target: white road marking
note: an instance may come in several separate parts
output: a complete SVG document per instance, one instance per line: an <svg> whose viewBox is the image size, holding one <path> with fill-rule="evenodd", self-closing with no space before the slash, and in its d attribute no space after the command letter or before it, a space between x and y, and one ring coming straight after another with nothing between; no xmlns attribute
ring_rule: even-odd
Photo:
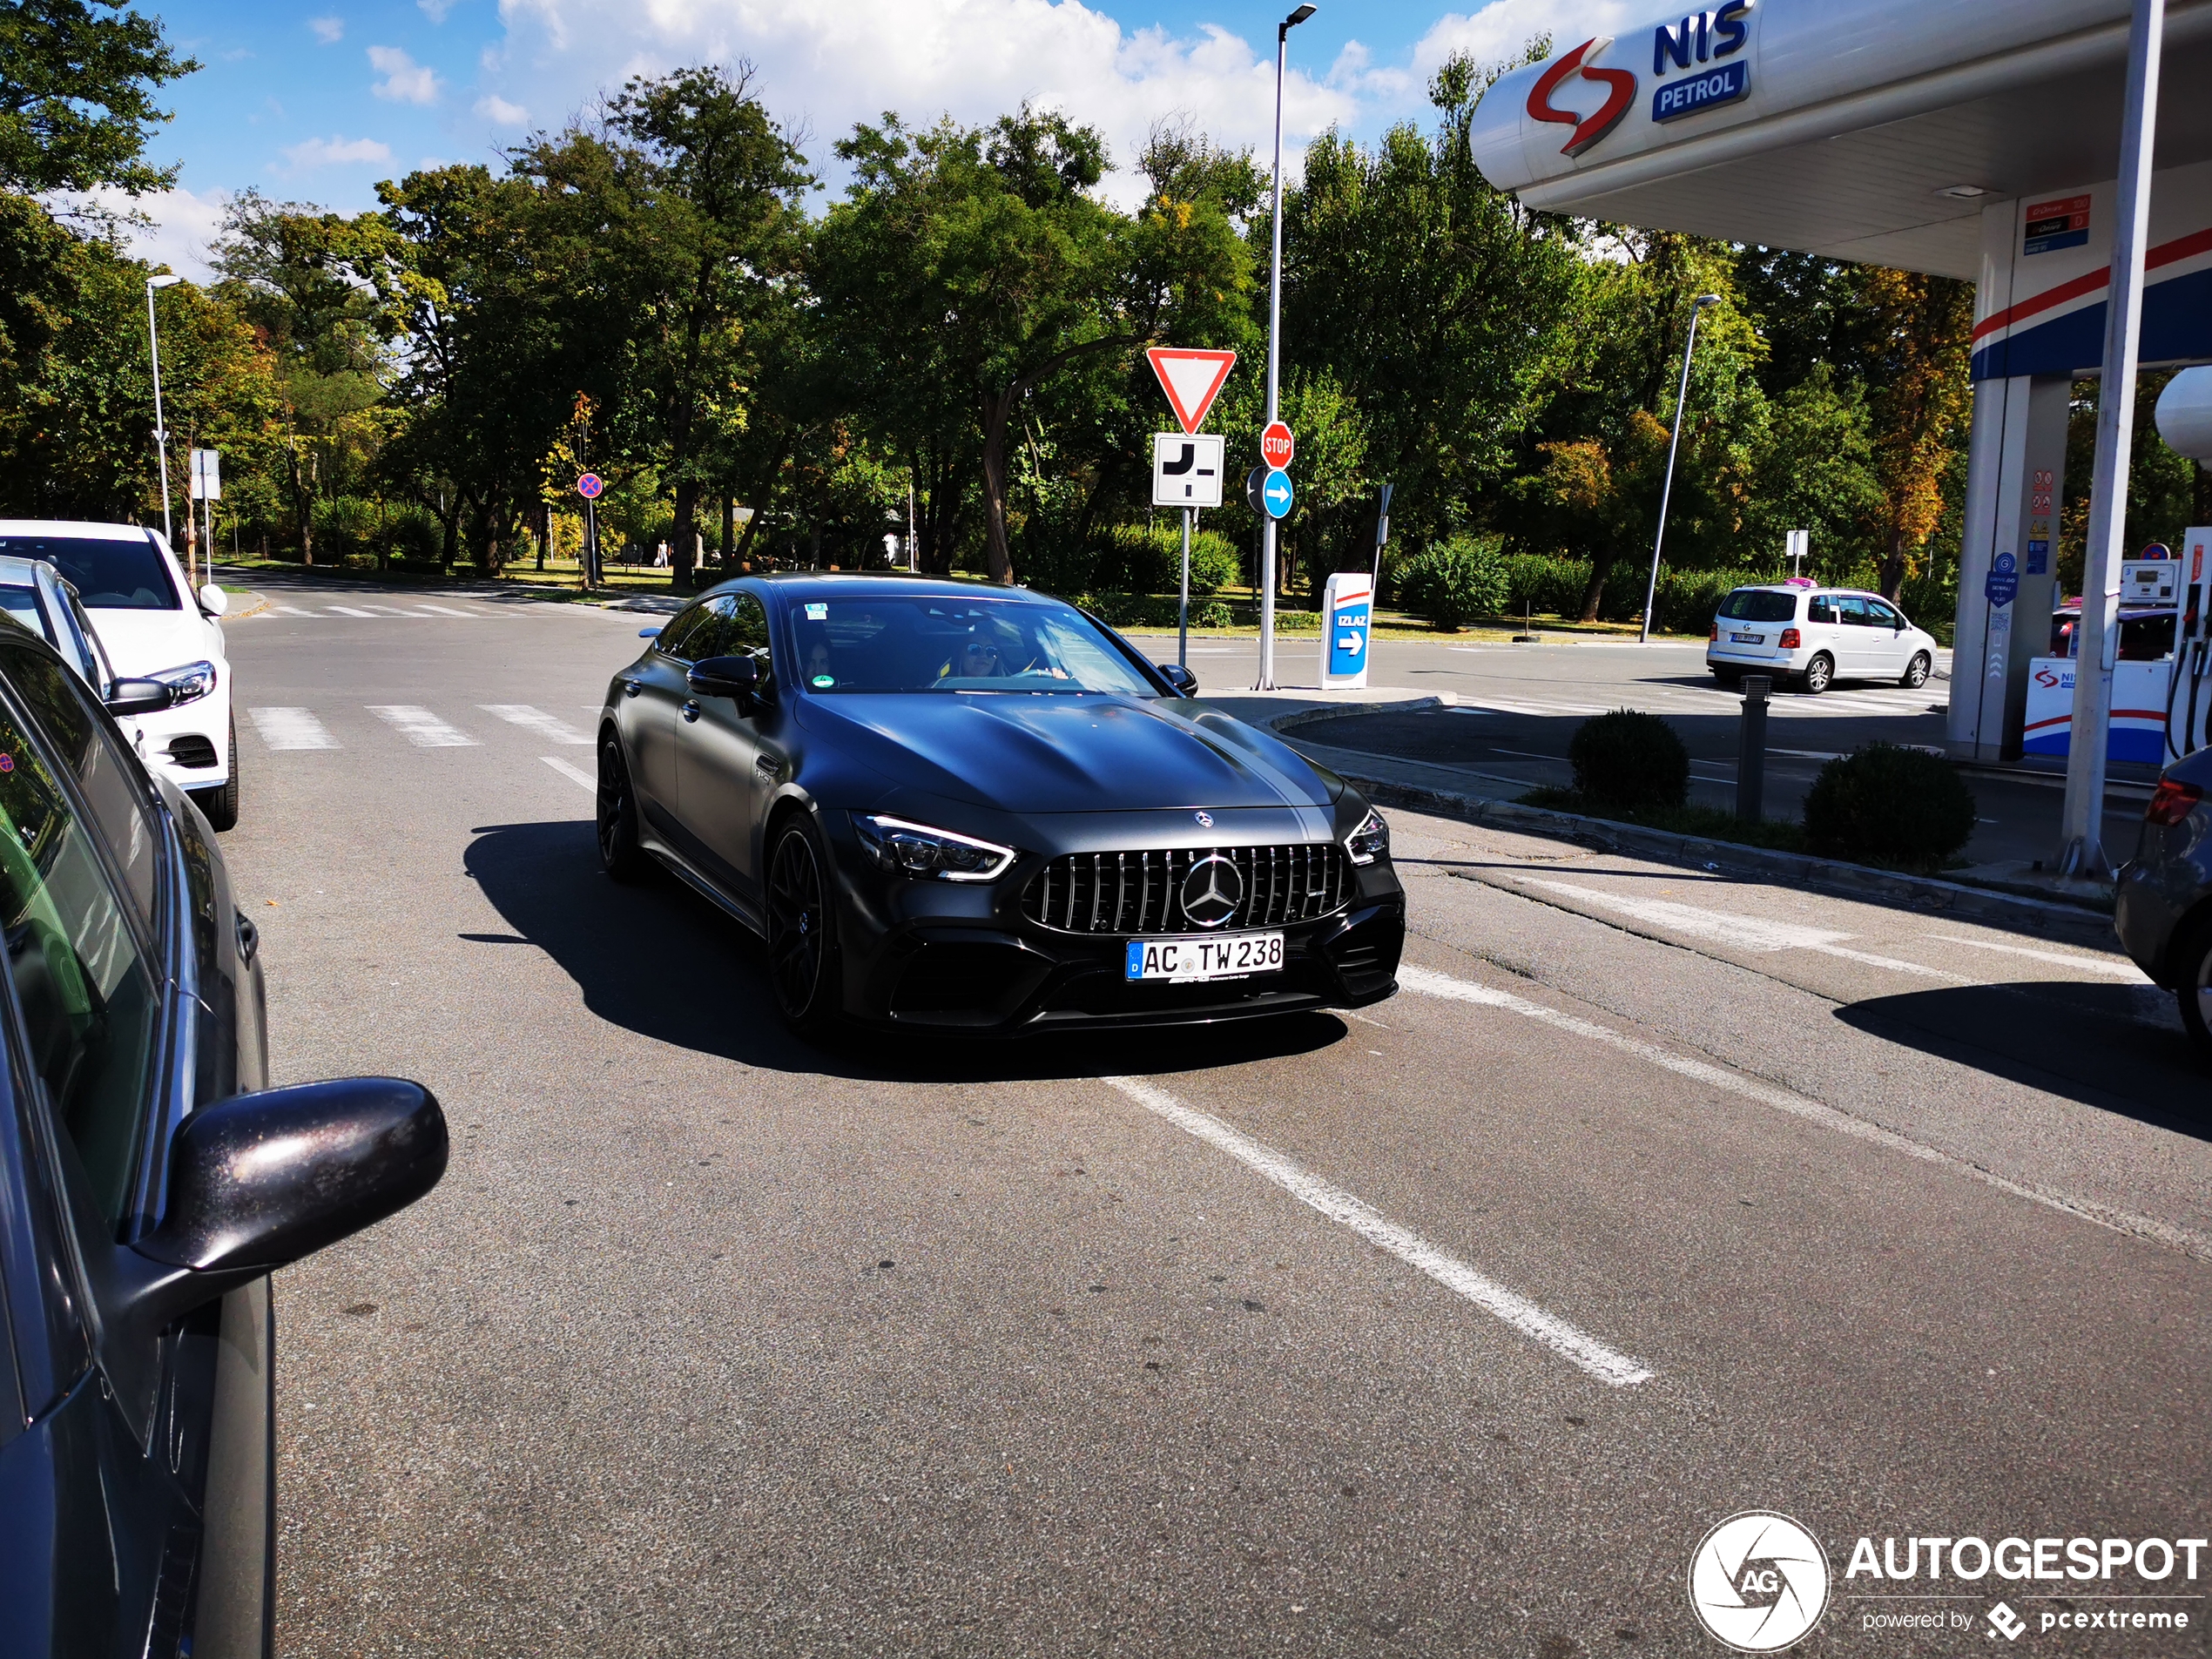
<svg viewBox="0 0 2212 1659"><path fill-rule="evenodd" d="M478 746L479 740L458 730L423 708L413 705L367 705L416 747Z"/></svg>
<svg viewBox="0 0 2212 1659"><path fill-rule="evenodd" d="M420 607L423 610L442 616L471 619L475 619L483 614L471 610L457 609L426 603Z"/></svg>
<svg viewBox="0 0 2212 1659"><path fill-rule="evenodd" d="M1401 964L1397 975L1401 988L1421 995L1500 1009L1602 1044L1678 1075L1935 1166L2013 1196L2115 1231L2159 1242L2212 1261L2212 1236L2063 1193L2013 1180L1838 1109L1702 1061L1691 1059L1598 1024L1507 993L1421 968Z"/></svg>
<svg viewBox="0 0 2212 1659"><path fill-rule="evenodd" d="M2145 985L2155 983L2131 962L2118 962L2082 955L2040 949L1954 935L1932 934L1928 937L1975 948L2023 957L2118 978Z"/></svg>
<svg viewBox="0 0 2212 1659"><path fill-rule="evenodd" d="M357 618L373 619L374 613L368 610L342 606L332 605L326 607L327 613Z"/></svg>
<svg viewBox="0 0 2212 1659"><path fill-rule="evenodd" d="M1358 1198L1305 1170L1286 1156L1247 1136L1222 1120L1186 1105L1172 1094L1144 1079L1109 1076L1101 1079L1137 1104L1246 1165L1325 1217L1415 1268L1604 1383L1623 1388L1651 1379L1655 1372L1394 1223Z"/></svg>
<svg viewBox="0 0 2212 1659"><path fill-rule="evenodd" d="M1812 951L1919 977L1968 984L1973 980L1920 964L1850 948L1840 942L1854 937L1851 934L1754 917L1712 911L1664 900L1620 894L1574 884L1532 877L1523 879L1527 884L1620 913L1649 924L1752 952L1775 952L1791 949Z"/></svg>
<svg viewBox="0 0 2212 1659"><path fill-rule="evenodd" d="M341 745L309 710L298 707L259 707L249 709L250 718L265 746L273 751L326 750L341 748Z"/></svg>
<svg viewBox="0 0 2212 1659"><path fill-rule="evenodd" d="M315 616L315 612L293 605L272 604L268 608L272 614L306 617Z"/></svg>
<svg viewBox="0 0 2212 1659"><path fill-rule="evenodd" d="M546 765L563 775L583 786L596 795L597 786L596 779L568 761L555 756L540 757Z"/></svg>
<svg viewBox="0 0 2212 1659"><path fill-rule="evenodd" d="M479 705L480 708L506 722L532 730L551 741L571 745L589 745L591 740L588 736L557 718L529 705Z"/></svg>
<svg viewBox="0 0 2212 1659"><path fill-rule="evenodd" d="M374 614L397 616L404 616L415 614L401 608L383 605L370 605L364 604L363 609Z"/></svg>

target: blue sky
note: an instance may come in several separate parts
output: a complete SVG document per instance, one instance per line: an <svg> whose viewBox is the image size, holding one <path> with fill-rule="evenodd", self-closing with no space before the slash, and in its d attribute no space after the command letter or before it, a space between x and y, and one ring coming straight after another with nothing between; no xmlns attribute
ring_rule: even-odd
<svg viewBox="0 0 2212 1659"><path fill-rule="evenodd" d="M1118 156L1130 154L1155 120L1184 113L1220 140L1264 146L1271 114L1273 26L1288 7L1238 0L1185 12L1155 0L181 0L144 7L205 67L166 92L177 118L154 139L155 158L183 163L178 192L145 204L158 224L141 247L194 274L227 194L244 188L350 212L374 206L374 183L428 163L496 159L499 149L539 127L556 128L625 76L700 61L752 60L769 107L807 135L809 152L826 172L831 140L883 110L978 121L1030 98L1102 127ZM1366 137L1424 108L1423 88L1433 66L1453 48L1498 57L1537 30L1614 21L1621 0L1472 0L1460 11L1401 0L1356 4L1337 0L1293 33L1285 136L1291 147L1332 123Z"/></svg>

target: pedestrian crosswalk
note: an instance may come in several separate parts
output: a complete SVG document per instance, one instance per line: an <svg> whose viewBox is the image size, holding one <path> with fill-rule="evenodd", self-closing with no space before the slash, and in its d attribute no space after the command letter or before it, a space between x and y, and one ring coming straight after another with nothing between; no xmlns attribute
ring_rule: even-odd
<svg viewBox="0 0 2212 1659"><path fill-rule="evenodd" d="M418 705L368 705L370 711L383 720L414 745L426 748L476 746L481 741L454 726L429 711Z"/></svg>
<svg viewBox="0 0 2212 1659"><path fill-rule="evenodd" d="M488 734L502 727L514 727L537 743L575 747L590 747L590 718L583 725L534 705L487 704L439 711L418 705L361 705L316 710L292 705L253 706L245 711L262 749L273 753L339 750L398 741L415 749L482 748ZM577 705L589 718L599 714L599 705Z"/></svg>
<svg viewBox="0 0 2212 1659"><path fill-rule="evenodd" d="M514 612L489 607L465 607L423 602L405 605L374 604L363 601L350 604L323 604L307 605L291 603L272 603L253 615L301 618L338 617L368 620L411 617L481 620L498 618ZM546 607L532 604L526 608L535 612Z"/></svg>
<svg viewBox="0 0 2212 1659"><path fill-rule="evenodd" d="M1481 691L1456 693L1455 711L1474 715L1498 713L1541 717L1588 716L1625 707L1661 714L1732 717L1741 712L1742 694L1735 690L1676 685L1639 685L1623 687L1618 699L1604 704L1588 702L1587 691L1577 700L1556 699L1520 689L1504 697ZM1921 689L1871 687L1815 697L1784 695L1773 698L1769 706L1771 718L1912 718L1942 712L1940 693Z"/></svg>
<svg viewBox="0 0 2212 1659"><path fill-rule="evenodd" d="M326 750L341 746L310 710L299 707L257 707L249 711L250 718L265 746L273 751Z"/></svg>

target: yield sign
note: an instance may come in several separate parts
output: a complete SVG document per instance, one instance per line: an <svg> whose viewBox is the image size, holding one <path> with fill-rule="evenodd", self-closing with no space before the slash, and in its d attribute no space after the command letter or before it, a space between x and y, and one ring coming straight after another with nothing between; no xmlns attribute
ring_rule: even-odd
<svg viewBox="0 0 2212 1659"><path fill-rule="evenodd" d="M1238 357L1234 351L1153 347L1146 354L1185 434L1197 434Z"/></svg>

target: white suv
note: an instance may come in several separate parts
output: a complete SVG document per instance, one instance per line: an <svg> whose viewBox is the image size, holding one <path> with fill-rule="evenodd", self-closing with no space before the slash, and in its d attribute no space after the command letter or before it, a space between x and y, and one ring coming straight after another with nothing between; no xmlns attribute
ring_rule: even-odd
<svg viewBox="0 0 2212 1659"><path fill-rule="evenodd" d="M172 704L166 709L132 717L143 731L142 759L189 792L216 829L227 831L237 822L239 797L230 674L219 618L228 606L226 595L212 583L192 594L175 555L159 532L125 524L0 519L0 556L41 559L74 586L118 676L159 680L172 687Z"/></svg>
<svg viewBox="0 0 2212 1659"><path fill-rule="evenodd" d="M1706 661L1718 681L1732 686L1747 672L1768 672L1778 679L1795 678L1804 691L1817 696L1838 678L1881 680L1918 689L1930 678L1939 644L1876 593L1820 587L1807 581L1738 588L1723 603L1710 631Z"/></svg>

